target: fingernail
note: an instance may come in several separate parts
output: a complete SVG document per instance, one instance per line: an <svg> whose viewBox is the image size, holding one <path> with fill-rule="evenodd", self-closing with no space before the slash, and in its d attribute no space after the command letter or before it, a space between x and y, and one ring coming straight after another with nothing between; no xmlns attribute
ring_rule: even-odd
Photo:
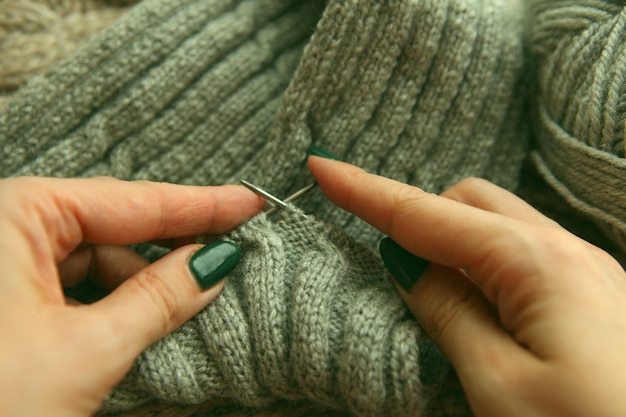
<svg viewBox="0 0 626 417"><path fill-rule="evenodd" d="M223 279L239 262L241 252L239 246L233 242L227 241L219 241L204 246L192 255L189 262L189 267L201 289L207 289Z"/></svg>
<svg viewBox="0 0 626 417"><path fill-rule="evenodd" d="M341 159L335 155L330 152L315 145L311 145L308 149L308 154L313 155L329 159L338 160L336 161L341 161Z"/></svg>
<svg viewBox="0 0 626 417"><path fill-rule="evenodd" d="M380 242L379 249L382 260L387 268L395 278L405 289L410 290L424 272L428 266L429 262L412 254L404 249L389 237L386 237Z"/></svg>

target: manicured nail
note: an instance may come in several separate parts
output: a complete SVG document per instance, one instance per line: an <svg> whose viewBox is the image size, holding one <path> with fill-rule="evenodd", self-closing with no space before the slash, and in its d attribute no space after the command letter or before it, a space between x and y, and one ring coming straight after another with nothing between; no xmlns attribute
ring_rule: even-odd
<svg viewBox="0 0 626 417"><path fill-rule="evenodd" d="M229 241L219 241L204 246L192 255L189 262L189 267L195 278L199 286L203 289L207 289L223 279L238 263L240 259L240 249L238 245Z"/></svg>
<svg viewBox="0 0 626 417"><path fill-rule="evenodd" d="M389 237L385 237L380 243L379 249L382 260L387 268L395 278L405 289L410 290L424 272L428 266L429 262L412 254L404 249Z"/></svg>
<svg viewBox="0 0 626 417"><path fill-rule="evenodd" d="M329 159L338 160L336 161L341 161L341 159L335 155L328 151L319 147L314 145L310 145L308 149L308 154L313 155Z"/></svg>

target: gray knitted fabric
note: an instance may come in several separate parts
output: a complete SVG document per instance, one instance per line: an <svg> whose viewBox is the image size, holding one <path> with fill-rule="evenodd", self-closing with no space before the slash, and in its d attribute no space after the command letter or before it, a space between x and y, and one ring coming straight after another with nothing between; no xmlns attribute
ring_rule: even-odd
<svg viewBox="0 0 626 417"><path fill-rule="evenodd" d="M285 210L273 216L271 223L263 214L234 231L228 238L241 245L243 256L237 268L230 274L222 294L207 308L175 333L152 346L141 357L125 382L108 398L107 407L110 411L135 407L153 397L172 403L198 403L217 398L232 398L247 406L267 406L277 399L308 400L333 408L349 410L360 416L419 416L445 374L447 364L434 345L426 339L386 276L382 262L342 232L324 225L298 211Z"/></svg>
<svg viewBox="0 0 626 417"><path fill-rule="evenodd" d="M438 192L467 176L483 176L509 188L514 187L527 144L520 116L522 97L519 90L522 56L520 11L495 0L361 1L357 3L339 1L251 0L191 0L179 1L149 0L138 5L131 13L91 43L89 47L48 76L34 80L13 99L8 110L0 116L0 142L2 149L1 176L25 174L64 176L112 175L123 179L146 179L194 184L234 182L243 176L281 196L310 180L303 163L309 144L316 144L364 168ZM302 206L363 240L374 243L378 236L316 195Z"/></svg>
<svg viewBox="0 0 626 417"><path fill-rule="evenodd" d="M622 1L600 1L596 0L560 1L531 0L530 5L532 28L532 49L537 79L534 107L534 128L538 142L538 149L533 154L533 160L548 183L573 207L598 224L622 252L626 253L626 102L626 3Z"/></svg>
<svg viewBox="0 0 626 417"><path fill-rule="evenodd" d="M523 110L522 12L513 3L496 0L363 0L359 1L237 0L146 0L51 73L36 79L17 93L0 119L1 176L28 175L78 176L111 175L125 179L145 179L191 184L219 184L245 178L282 197L312 180L305 166L306 150L312 142L361 167L438 193L466 176L480 176L513 189L528 145ZM180 403L195 403L222 396L251 406L264 405L276 399L306 399L364 415L418 415L436 392L443 362L431 349L390 286L376 254L366 248L377 243L379 232L328 203L317 191L298 204L317 219L252 220L230 236L243 245L244 259L221 295L205 312L147 351L104 406L109 410L127 409L153 398ZM333 233L317 221L337 227Z"/></svg>

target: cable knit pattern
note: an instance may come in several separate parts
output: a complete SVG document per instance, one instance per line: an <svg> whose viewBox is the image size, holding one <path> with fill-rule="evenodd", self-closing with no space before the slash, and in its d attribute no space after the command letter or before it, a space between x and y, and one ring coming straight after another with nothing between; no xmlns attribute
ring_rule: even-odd
<svg viewBox="0 0 626 417"><path fill-rule="evenodd" d="M535 128L539 147L533 158L543 176L569 204L595 221L622 250L626 252L626 223L624 216L626 201L624 182L626 175L626 131L626 8L623 2L615 1L580 0L568 2L531 0L532 50L536 63L538 95L535 104Z"/></svg>
<svg viewBox="0 0 626 417"><path fill-rule="evenodd" d="M97 37L85 50L47 76L34 80L13 99L8 110L0 116L1 176L28 174L63 176L111 175L127 179L145 179L193 184L234 182L246 177L282 196L311 179L303 166L307 148L312 142L365 168L438 193L466 176L481 176L513 189L527 145L525 125L522 121L522 26L520 10L503 5L499 0L346 1L244 0L149 0L141 3L109 30ZM380 236L352 216L337 210L318 195L305 200L301 206L373 246Z"/></svg>
<svg viewBox="0 0 626 417"><path fill-rule="evenodd" d="M517 4L500 0L145 0L52 72L32 80L13 97L0 117L0 176L29 175L77 176L110 175L125 179L143 179L190 184L217 184L247 179L282 197L312 180L305 166L307 148L313 143L361 167L438 193L466 176L479 176L513 189L527 151L527 130L524 116L523 15ZM153 398L182 405L227 398L256 408L280 400L304 400L359 415L427 415L433 397L446 398L446 392L436 392L448 366L421 333L389 283L378 257L367 249L378 242L380 233L327 202L320 193L310 193L297 204L316 219L284 218L271 223L260 217L237 229L230 238L242 244L244 258L219 299L181 329L148 349L104 405L105 410L128 410ZM468 409L462 405L456 415L464 415Z"/></svg>
<svg viewBox="0 0 626 417"><path fill-rule="evenodd" d="M309 400L337 409L346 409L360 416L418 416L435 393L448 365L433 344L426 339L390 282L379 257L341 232L295 210L282 210L271 221L261 214L230 234L227 238L241 245L243 256L241 262L231 274L221 295L202 312L177 331L149 348L140 358L125 382L107 401L109 411L137 407L152 396L173 403L197 403L217 398L230 398L248 406L265 406L278 399Z"/></svg>
<svg viewBox="0 0 626 417"><path fill-rule="evenodd" d="M148 179L186 184L218 184L247 178L281 197L311 181L304 163L310 143L371 171L438 192L467 176L481 176L507 188L515 188L521 162L527 156L527 124L532 123L538 147L531 156L543 178L573 207L593 219L626 254L625 136L626 6L622 0L527 0L528 10L522 10L522 2L505 0L145 0L46 75L35 78L14 95L0 114L0 177L27 175L75 176L112 175L124 179ZM297 204L313 217L304 218L288 210L269 220L260 215L227 237L240 243L244 254L219 300L171 335L148 349L104 404L104 411L129 410L152 399L187 405L226 399L258 408L278 400L303 400L360 416L392 415L464 416L468 412L457 392L437 392L448 366L428 340L426 340L392 288L376 255L366 249L376 244L381 235L313 192ZM73 33L73 44L83 44L75 35L94 28L72 27L70 17L76 3L87 14L87 0L47 1L42 0L0 2L0 10L22 10L23 27L34 39L56 39L38 35L28 19L44 15L44 9L31 6L43 1L58 15L39 18L51 32L61 37ZM10 28L18 15L0 12L0 40L16 58L22 56ZM47 70L69 47L64 41L39 56L37 67L25 75ZM526 80L522 42L526 17L533 79ZM525 81L532 81L532 118L525 118ZM4 75L0 89L12 89L26 79ZM106 26L114 17L108 16L97 23ZM14 62L0 62L1 68L10 68ZM154 249L140 249L147 257Z"/></svg>

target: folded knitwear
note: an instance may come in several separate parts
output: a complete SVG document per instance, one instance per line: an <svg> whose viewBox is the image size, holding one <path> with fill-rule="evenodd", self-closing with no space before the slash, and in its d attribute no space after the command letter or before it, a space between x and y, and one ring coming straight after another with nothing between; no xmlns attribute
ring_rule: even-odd
<svg viewBox="0 0 626 417"><path fill-rule="evenodd" d="M370 171L438 193L467 176L480 176L512 190L528 148L529 119L525 113L524 13L520 2L498 0L144 0L55 69L20 89L0 116L1 176L46 175L65 177L104 175L199 185L229 183L245 178L283 197L312 180L304 163L312 143ZM153 399L180 404L192 404L226 398L255 408L280 400L306 400L362 416L427 416L449 365L417 325L393 289L377 255L372 250L381 235L360 220L328 203L319 192L312 192L298 203L308 218L287 209L271 217L258 216L227 235L244 249L241 262L229 277L222 294L199 315L143 353L127 377L106 400L102 411L127 411ZM560 2L534 1L532 12L541 17L532 28L538 46L533 50L543 78L536 130L541 141L535 159L562 192L588 205L597 202L562 178L578 168L567 164L573 136L592 125L593 134L623 130L623 116L603 119L601 127L572 119L574 107L554 117L555 107L569 90L582 91L598 79L576 77L570 85L550 71L573 74L560 51L549 12ZM599 10L602 1L573 1L564 13L585 8L600 23L609 18L624 23L620 5ZM624 143L604 139L598 150L580 152L589 161L608 161L623 170L623 156L610 153ZM608 192L597 207L616 221L601 220L610 230L625 234ZM567 50L572 58L579 52L598 57L592 44ZM607 41L618 43L625 32L614 29ZM608 107L622 98L599 95ZM622 53L607 58L606 66L623 59ZM584 171L609 169L590 163ZM603 190L621 186L611 181Z"/></svg>

